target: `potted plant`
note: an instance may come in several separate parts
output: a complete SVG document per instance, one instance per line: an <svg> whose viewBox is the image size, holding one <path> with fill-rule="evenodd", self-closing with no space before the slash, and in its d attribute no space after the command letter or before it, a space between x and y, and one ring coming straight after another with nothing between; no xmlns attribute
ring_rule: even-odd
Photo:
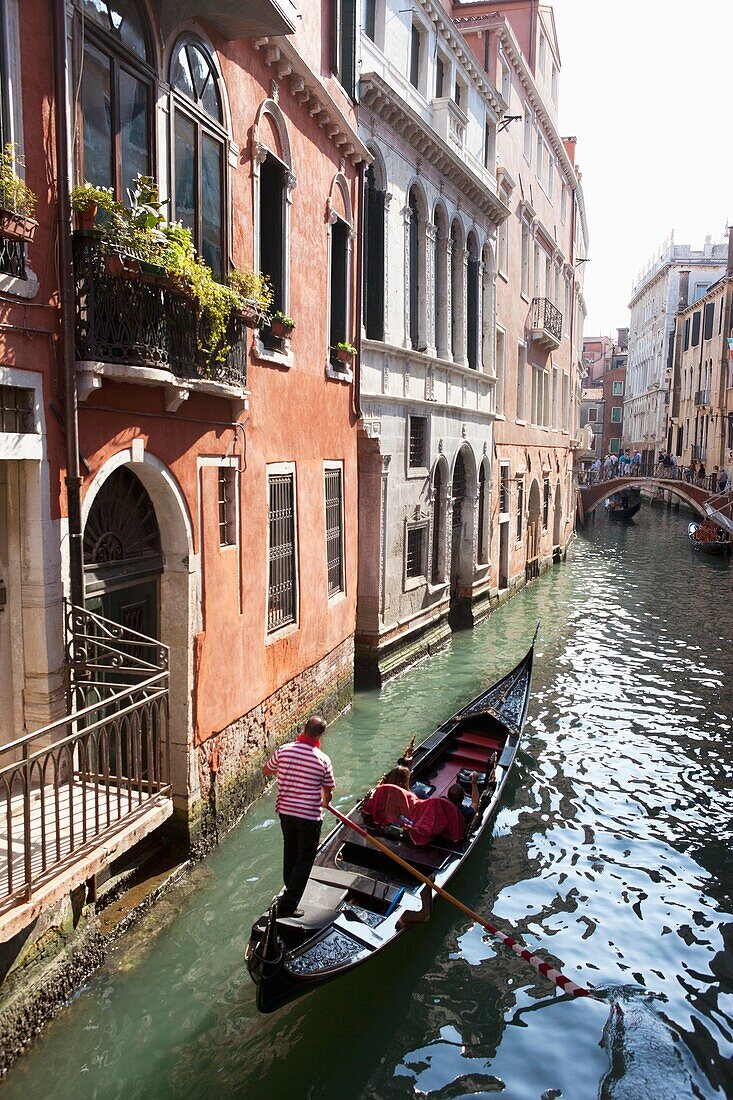
<svg viewBox="0 0 733 1100"><path fill-rule="evenodd" d="M77 217L77 226L80 231L87 232L95 230L98 212L102 210L110 214L118 208L111 188L98 187L88 182L86 182L73 188L71 194L71 206Z"/></svg>
<svg viewBox="0 0 733 1100"><path fill-rule="evenodd" d="M276 311L272 318L270 325L272 333L275 337L283 339L291 336L296 324L292 318L286 315L281 311Z"/></svg>
<svg viewBox="0 0 733 1100"><path fill-rule="evenodd" d="M235 270L229 275L228 286L241 298L241 307L239 311L247 327L255 328L267 319L273 299L273 291L269 277L265 274L252 271L239 271Z"/></svg>
<svg viewBox="0 0 733 1100"><path fill-rule="evenodd" d="M13 143L8 143L0 154L0 235L30 242L33 238L37 224L33 217L36 199L32 191L18 175L16 169L18 160Z"/></svg>
<svg viewBox="0 0 733 1100"><path fill-rule="evenodd" d="M346 365L350 365L352 363L357 351L356 347L348 342L339 342L336 346L336 357L339 362Z"/></svg>

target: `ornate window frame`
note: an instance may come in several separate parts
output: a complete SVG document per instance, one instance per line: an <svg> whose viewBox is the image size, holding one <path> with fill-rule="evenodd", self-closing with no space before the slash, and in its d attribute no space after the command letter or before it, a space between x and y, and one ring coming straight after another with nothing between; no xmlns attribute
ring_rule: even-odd
<svg viewBox="0 0 733 1100"><path fill-rule="evenodd" d="M352 331L353 287L352 287L354 242L356 236L354 226L353 209L347 180L341 169L333 176L326 205L328 284L326 335L325 373L328 378L343 383L350 384L353 380L353 371L349 368L337 371L333 366L331 360L330 335L331 325L331 277L332 231L337 221L344 221L348 228L346 266L346 320L345 325L347 340ZM342 196L345 219L338 213L334 199L337 187Z"/></svg>

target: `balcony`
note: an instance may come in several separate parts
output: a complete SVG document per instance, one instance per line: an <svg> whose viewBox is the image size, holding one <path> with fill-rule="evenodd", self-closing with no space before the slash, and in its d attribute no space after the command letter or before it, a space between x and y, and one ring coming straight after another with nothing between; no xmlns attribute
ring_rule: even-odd
<svg viewBox="0 0 733 1100"><path fill-rule="evenodd" d="M448 97L442 97L432 100L434 129L444 142L458 153L462 153L464 147L468 118L457 105L454 100Z"/></svg>
<svg viewBox="0 0 733 1100"><path fill-rule="evenodd" d="M0 749L0 941L6 942L72 889L85 882L158 827L173 813L168 728L168 649L160 643L79 608L67 610L67 660L70 676L69 715Z"/></svg>
<svg viewBox="0 0 733 1100"><path fill-rule="evenodd" d="M703 390L696 391L694 402L695 406L708 406L710 403L710 392L707 388Z"/></svg>
<svg viewBox="0 0 733 1100"><path fill-rule="evenodd" d="M164 38L190 20L202 19L211 24L228 40L294 34L299 13L294 0L231 0L155 0L153 5L157 12Z"/></svg>
<svg viewBox="0 0 733 1100"><path fill-rule="evenodd" d="M94 237L74 234L74 266L76 289L76 354L78 371L87 378L88 389L98 388L104 375L135 383L167 386L183 400L192 388L210 389L228 396L240 395L246 383L246 327L244 319L233 311L228 323L227 342L228 352L221 361L205 358L200 350L207 342L200 314L190 296L166 275L110 270L109 260ZM82 385L80 397L86 396Z"/></svg>
<svg viewBox="0 0 733 1100"><path fill-rule="evenodd" d="M542 346L550 350L554 350L560 345L562 337L562 314L548 298L534 298L532 302L530 324L532 339L536 341Z"/></svg>

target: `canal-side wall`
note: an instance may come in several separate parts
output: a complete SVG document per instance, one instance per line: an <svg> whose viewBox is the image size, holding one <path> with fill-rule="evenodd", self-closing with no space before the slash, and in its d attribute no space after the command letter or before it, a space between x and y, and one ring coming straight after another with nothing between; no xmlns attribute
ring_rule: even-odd
<svg viewBox="0 0 733 1100"><path fill-rule="evenodd" d="M351 636L313 665L289 681L259 704L198 747L197 758L200 798L189 810L187 822L179 819L178 824L187 827L193 853L199 855L213 847L235 824L265 786L261 767L269 755L281 742L292 740L312 714L320 714L330 723L351 703L354 687L354 642Z"/></svg>

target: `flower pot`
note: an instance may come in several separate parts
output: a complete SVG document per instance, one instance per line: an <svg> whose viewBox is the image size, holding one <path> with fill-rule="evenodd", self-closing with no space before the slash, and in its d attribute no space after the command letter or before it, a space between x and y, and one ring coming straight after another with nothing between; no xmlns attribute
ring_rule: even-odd
<svg viewBox="0 0 733 1100"><path fill-rule="evenodd" d="M83 231L89 231L94 229L98 212L98 204L95 202L91 202L82 209L76 211L76 215L78 228Z"/></svg>
<svg viewBox="0 0 733 1100"><path fill-rule="evenodd" d="M354 356L353 353L342 349L338 349L336 355L337 359L340 363L348 366L352 364Z"/></svg>
<svg viewBox="0 0 733 1100"><path fill-rule="evenodd" d="M260 326L263 320L262 313L258 305L253 301L246 301L241 309L236 311L246 327L254 329Z"/></svg>
<svg viewBox="0 0 733 1100"><path fill-rule="evenodd" d="M34 219L25 217L10 210L0 210L0 235L14 239L28 241L32 241L34 236L37 223Z"/></svg>
<svg viewBox="0 0 733 1100"><path fill-rule="evenodd" d="M285 325L281 320L273 319L270 326L273 336L282 339L289 338L293 331L294 326Z"/></svg>
<svg viewBox="0 0 733 1100"><path fill-rule="evenodd" d="M118 277L124 273L125 269L125 260L122 254L114 251L104 253L104 266L107 274Z"/></svg>

